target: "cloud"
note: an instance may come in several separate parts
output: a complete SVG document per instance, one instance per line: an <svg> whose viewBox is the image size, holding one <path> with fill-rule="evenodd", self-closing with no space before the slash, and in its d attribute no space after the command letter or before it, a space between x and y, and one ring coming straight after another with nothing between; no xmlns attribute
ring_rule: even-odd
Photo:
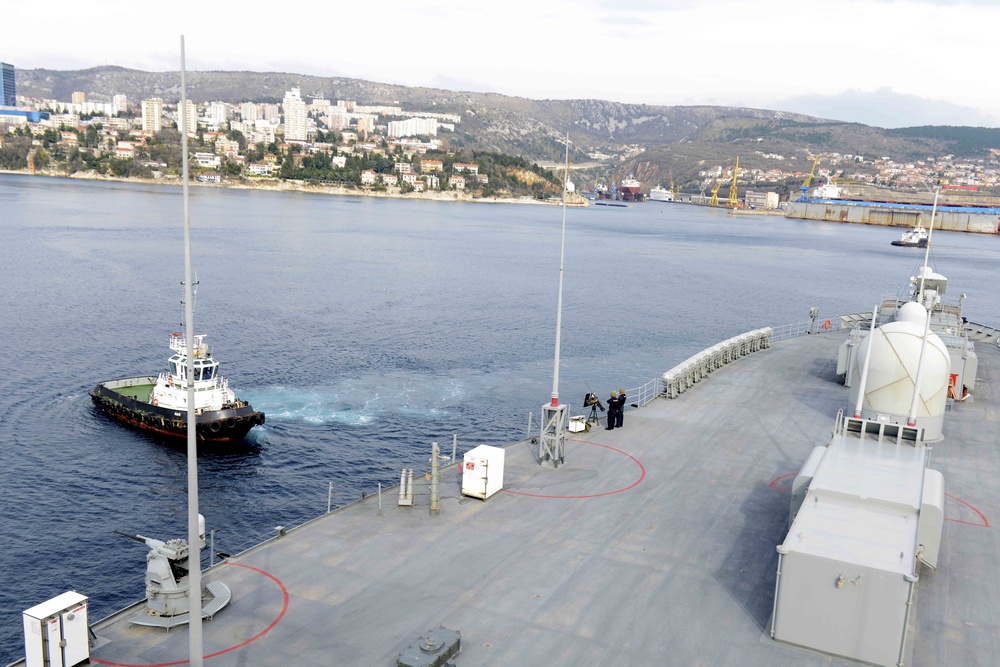
<svg viewBox="0 0 1000 667"><path fill-rule="evenodd" d="M888 86L872 91L847 90L834 95L804 95L786 99L772 104L775 108L824 118L865 124L885 128L892 128L928 125L950 125L1000 127L1000 118L977 109L948 102L920 97L916 95L896 93Z"/></svg>

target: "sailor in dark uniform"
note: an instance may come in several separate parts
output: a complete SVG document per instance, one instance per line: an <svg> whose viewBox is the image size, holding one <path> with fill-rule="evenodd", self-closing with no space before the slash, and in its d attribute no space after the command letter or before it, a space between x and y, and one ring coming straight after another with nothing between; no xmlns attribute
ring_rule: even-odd
<svg viewBox="0 0 1000 667"><path fill-rule="evenodd" d="M616 392L612 390L608 403L608 413L606 430L612 430L615 426L618 420L618 411L620 408L618 401Z"/></svg>
<svg viewBox="0 0 1000 667"><path fill-rule="evenodd" d="M626 399L626 394L624 388L619 388L618 397L615 426L620 429L623 425L623 416Z"/></svg>

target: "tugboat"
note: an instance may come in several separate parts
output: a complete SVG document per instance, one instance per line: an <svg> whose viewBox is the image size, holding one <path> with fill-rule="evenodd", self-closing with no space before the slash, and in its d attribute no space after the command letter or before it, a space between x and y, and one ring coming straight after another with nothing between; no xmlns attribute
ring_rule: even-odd
<svg viewBox="0 0 1000 667"><path fill-rule="evenodd" d="M891 245L897 246L925 248L928 242L928 230L918 225L914 229L903 232L900 239L891 241Z"/></svg>
<svg viewBox="0 0 1000 667"><path fill-rule="evenodd" d="M173 332L169 337L169 347L174 352L168 361L170 371L154 376L143 376L104 381L97 384L89 393L94 403L110 416L130 426L163 435L183 438L187 436L188 354L185 335ZM219 366L201 334L194 337L193 358L197 441L217 443L233 443L241 441L253 427L265 422L265 414L255 410L248 402L237 399L227 380L219 374Z"/></svg>

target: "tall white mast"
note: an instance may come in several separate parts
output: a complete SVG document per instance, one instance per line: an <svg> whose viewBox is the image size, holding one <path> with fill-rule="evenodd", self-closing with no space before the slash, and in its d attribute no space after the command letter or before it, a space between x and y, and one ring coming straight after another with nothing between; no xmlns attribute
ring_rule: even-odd
<svg viewBox="0 0 1000 667"><path fill-rule="evenodd" d="M185 272L184 280L187 363L187 450L188 519L189 576L189 663L194 667L201 667L203 663L200 542L197 458L195 394L194 387L194 315L189 206L187 112L184 36L180 38L181 53L180 66L181 88L180 113L180 127L182 150L182 178Z"/></svg>
<svg viewBox="0 0 1000 667"><path fill-rule="evenodd" d="M566 142L566 167L563 187L561 243L559 277L553 381L551 402L542 406L541 432L538 442L539 448L538 453L539 463L552 459L555 468L564 461L566 430L569 406L565 404L560 404L558 398L558 385L560 358L561 324L566 226L566 214L569 159L569 139L567 135Z"/></svg>
<svg viewBox="0 0 1000 667"><path fill-rule="evenodd" d="M569 159L569 139L567 134L566 145L566 162L562 198L561 250L560 255L559 277L554 363L553 381L551 399L551 405L555 407L559 406L558 395L558 387L561 345L561 321L563 296L564 263L565 247L566 225L567 191Z"/></svg>

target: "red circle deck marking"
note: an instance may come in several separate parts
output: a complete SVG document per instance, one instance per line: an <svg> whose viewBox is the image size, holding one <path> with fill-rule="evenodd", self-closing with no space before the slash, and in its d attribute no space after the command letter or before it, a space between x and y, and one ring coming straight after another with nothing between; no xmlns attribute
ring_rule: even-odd
<svg viewBox="0 0 1000 667"><path fill-rule="evenodd" d="M259 639L271 631L282 619L287 611L289 600L289 594L282 582L275 576L265 571L255 567L238 563L227 563L227 565L244 568L260 574L272 580L277 584L283 595L283 603L281 611L275 619L263 630L249 639L238 644L204 656L203 660L207 660L241 648ZM172 667L178 665L188 664L189 660L150 664L120 663L102 660L91 656L90 661L94 663L116 667Z"/></svg>
<svg viewBox="0 0 1000 667"><path fill-rule="evenodd" d="M793 472L778 477L771 481L769 488L775 489L781 491L791 491L791 487L777 486L778 482L784 479L797 475L798 473Z"/></svg>
<svg viewBox="0 0 1000 667"><path fill-rule="evenodd" d="M630 454L619 449L606 445L594 442L581 440L573 440L576 442L593 445L607 449L623 455L632 460L640 469L641 473L638 479L629 486L602 493L583 495L550 495L538 494L502 489L505 493L530 497L554 499L586 499L607 496L627 491L635 487L643 481L646 473L645 469L641 462Z"/></svg>
<svg viewBox="0 0 1000 667"><path fill-rule="evenodd" d="M946 520L973 526L989 528L989 523L985 515L972 505L967 502L949 494L945 493L945 496L954 500L964 505L974 511L979 516L983 523L975 523L962 520L945 517Z"/></svg>
<svg viewBox="0 0 1000 667"><path fill-rule="evenodd" d="M988 520L983 513L971 504L955 496L945 493L946 497L958 502L972 510L981 519L981 523L972 522L948 517L943 518L946 520L971 526L989 528L990 526ZM798 473L789 473L778 477L770 482L769 487L776 490L790 492L790 488L776 485L782 480L797 474Z"/></svg>

